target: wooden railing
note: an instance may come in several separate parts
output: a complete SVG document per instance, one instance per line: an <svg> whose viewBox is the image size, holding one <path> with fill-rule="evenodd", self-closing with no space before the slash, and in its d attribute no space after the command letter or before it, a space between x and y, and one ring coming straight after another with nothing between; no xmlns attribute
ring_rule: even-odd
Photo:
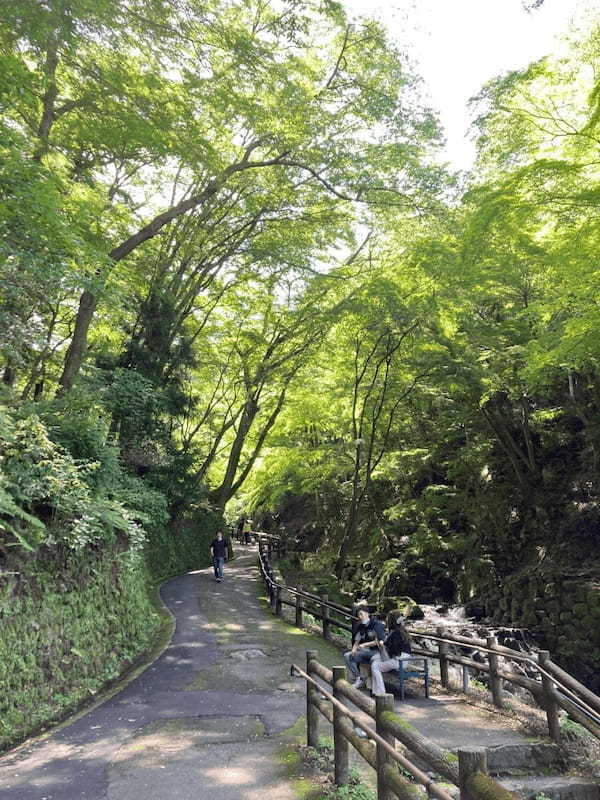
<svg viewBox="0 0 600 800"><path fill-rule="evenodd" d="M286 541L277 535L267 533L260 531L250 530L249 533L252 540L266 548L269 560L272 554L280 556L285 555L287 548ZM245 542L245 533L232 526L231 531L231 538L241 544Z"/></svg>
<svg viewBox="0 0 600 800"><path fill-rule="evenodd" d="M500 708L506 704L502 686L503 680L526 689L533 697L538 706L545 711L550 736L555 742L560 742L560 708L600 740L600 698L553 662L548 652L525 653L500 645L492 635L485 640L452 634L439 627L434 634L413 627L408 629L413 638L413 653L439 661L441 685L445 688L450 687L449 664L455 664L462 668L462 687L466 693L469 689L469 670L489 675L490 690L493 704ZM333 627L351 634L353 615L351 609L331 601L326 594L319 596L294 587L289 587L276 579L269 556L275 549L272 540L270 547L264 539L259 545L259 565L271 606L276 614L281 616L284 604L295 608L295 625L303 627L305 612L321 622L322 635L329 639ZM536 674L535 678L509 671L504 663L507 659L522 664ZM477 661L467 655L450 651L451 647L475 650L486 657L487 661ZM434 643L438 649L424 647L425 640Z"/></svg>
<svg viewBox="0 0 600 800"><path fill-rule="evenodd" d="M453 800L447 790L395 748L398 741L444 780L460 788L460 800L515 800L516 796L487 775L486 748L462 748L457 755L440 747L422 735L394 712L394 695L388 694L373 700L366 697L345 680L345 668L339 665L329 669L316 660L317 651L306 651L306 671L294 663L291 668L292 675L303 677L306 682L306 695L307 745L315 748L318 743L318 717L319 713L333 725L334 749L334 777L336 785L341 786L349 782L349 746L351 745L377 773L377 800L391 800L395 797L405 800L414 800L419 796L415 791L415 783L424 787L428 796L443 800ZM375 729L349 708L344 701L349 701L375 722ZM331 687L332 693L323 685Z"/></svg>

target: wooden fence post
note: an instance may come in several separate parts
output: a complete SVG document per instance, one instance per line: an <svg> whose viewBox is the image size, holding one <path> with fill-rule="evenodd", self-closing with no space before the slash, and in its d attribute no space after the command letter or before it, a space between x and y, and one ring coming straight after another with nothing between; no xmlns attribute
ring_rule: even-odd
<svg viewBox="0 0 600 800"><path fill-rule="evenodd" d="M448 652L448 644L445 642L438 642L438 650L440 670L440 677L441 683L444 688L448 688L449 684L449 674L447 654ZM439 626L436 631L438 637L443 638L445 637L445 629Z"/></svg>
<svg viewBox="0 0 600 800"><path fill-rule="evenodd" d="M295 623L296 627L302 628L303 624L303 612L302 601L300 595L296 593L295 600Z"/></svg>
<svg viewBox="0 0 600 800"><path fill-rule="evenodd" d="M395 737L386 730L382 715L387 711L394 711L394 697L390 693L385 695L376 697L376 732L389 744L395 748ZM377 765L377 794L378 800L395 800L395 794L388 788L384 775L384 770L385 764L389 762L394 763L389 754L377 743L376 749Z"/></svg>
<svg viewBox="0 0 600 800"><path fill-rule="evenodd" d="M269 598L271 607L273 608L275 604L275 596L274 577L274 573L270 565L267 569L267 573L270 579L269 584Z"/></svg>
<svg viewBox="0 0 600 800"><path fill-rule="evenodd" d="M275 612L277 616L282 616L282 600L281 596L282 592L281 586L275 586Z"/></svg>
<svg viewBox="0 0 600 800"><path fill-rule="evenodd" d="M322 604L321 606L322 614L322 618L323 636L326 640L329 638L330 630L329 613L329 609L326 605ZM321 595L321 599L325 604L328 600L328 594Z"/></svg>
<svg viewBox="0 0 600 800"><path fill-rule="evenodd" d="M312 702L317 693L316 689L310 681L307 681L307 693L306 697L307 703L306 709L307 731L307 746L316 748L318 740L318 722L319 712L317 706ZM310 661L317 658L317 651L309 649L306 653L306 671L310 676Z"/></svg>
<svg viewBox="0 0 600 800"><path fill-rule="evenodd" d="M481 747L472 747L458 749L459 767L459 778L460 800L472 800L467 788L468 779L475 773L482 773L487 775L487 756L485 748Z"/></svg>
<svg viewBox="0 0 600 800"><path fill-rule="evenodd" d="M272 586L270 580L270 568L266 563L265 568L265 580L268 597L269 605L272 605Z"/></svg>
<svg viewBox="0 0 600 800"><path fill-rule="evenodd" d="M347 785L349 778L349 743L343 734L340 722L346 718L334 704L333 709L334 760L334 774L335 784L338 786ZM343 703L345 699L336 686L337 680L345 680L345 667L341 666L335 666L332 668L333 678L333 695Z"/></svg>
<svg viewBox="0 0 600 800"><path fill-rule="evenodd" d="M488 654L490 685L494 706L503 708L502 678L498 675L498 654L490 652ZM486 641L488 648L494 649L497 645L497 639L493 636L489 636Z"/></svg>
<svg viewBox="0 0 600 800"><path fill-rule="evenodd" d="M553 681L542 672L542 686L544 694L544 701L550 737L554 741L559 743L561 738L560 725L558 710L558 706L552 694L553 686ZM549 651L540 651L538 654L538 662L540 667L544 668L546 663L550 658Z"/></svg>

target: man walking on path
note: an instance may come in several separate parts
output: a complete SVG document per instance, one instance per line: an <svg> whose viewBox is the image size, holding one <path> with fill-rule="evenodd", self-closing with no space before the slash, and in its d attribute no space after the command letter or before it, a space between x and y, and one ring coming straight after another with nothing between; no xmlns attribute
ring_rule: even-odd
<svg viewBox="0 0 600 800"><path fill-rule="evenodd" d="M211 544L211 548L215 578L220 583L223 579L224 563L229 554L229 546L228 542L223 536L222 532L218 531L215 538Z"/></svg>

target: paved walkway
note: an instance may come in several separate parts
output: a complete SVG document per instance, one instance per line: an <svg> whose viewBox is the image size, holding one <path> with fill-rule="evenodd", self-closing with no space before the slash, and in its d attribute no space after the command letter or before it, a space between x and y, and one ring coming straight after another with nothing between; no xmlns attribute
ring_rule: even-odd
<svg viewBox="0 0 600 800"><path fill-rule="evenodd" d="M0 758L0 800L209 800L263 800L265 796L285 800L295 797L280 752L282 746L302 733L303 724L297 724L305 711L305 689L302 680L289 678L290 663L305 664L305 650L317 649L320 662L330 665L342 662L339 650L322 639L288 625L261 608L255 548L238 547L238 559L227 565L225 582L216 584L209 569L174 578L161 588L162 598L177 620L173 640L156 662L112 698L49 736ZM418 729L442 745L497 744L524 740L521 736L498 725L491 715L479 714L452 697L442 696L429 700L411 699L396 707Z"/></svg>
<svg viewBox="0 0 600 800"><path fill-rule="evenodd" d="M305 663L305 649L318 649L324 663L335 663L337 653L332 646L307 633L291 628L262 610L259 600L260 587L255 566L256 548L238 548L239 558L226 566L224 583L216 584L209 569L169 580L160 590L164 601L177 620L173 640L157 661L113 698L48 737L0 758L0 800L194 800L263 800L265 795L284 800L294 797L278 752L305 710L304 689L301 680L288 678L290 662Z"/></svg>

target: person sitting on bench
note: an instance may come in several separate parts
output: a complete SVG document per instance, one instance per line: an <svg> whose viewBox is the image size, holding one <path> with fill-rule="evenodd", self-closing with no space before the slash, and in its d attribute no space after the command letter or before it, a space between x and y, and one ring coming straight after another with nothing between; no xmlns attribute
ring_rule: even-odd
<svg viewBox="0 0 600 800"><path fill-rule="evenodd" d="M362 606L357 612L359 623L354 636L352 649L344 654L344 659L348 670L354 680L353 688L361 688L365 686L365 682L359 674L359 663L371 663L375 660L381 659L378 650L385 638L385 630L383 624L377 619L371 617L368 608Z"/></svg>
<svg viewBox="0 0 600 800"><path fill-rule="evenodd" d="M411 653L410 635L404 626L404 618L401 611L397 609L389 613L387 619L387 627L389 632L380 649L380 658L371 660L372 690L373 696L381 696L385 694L385 688L382 673L400 669L402 659L408 657Z"/></svg>

